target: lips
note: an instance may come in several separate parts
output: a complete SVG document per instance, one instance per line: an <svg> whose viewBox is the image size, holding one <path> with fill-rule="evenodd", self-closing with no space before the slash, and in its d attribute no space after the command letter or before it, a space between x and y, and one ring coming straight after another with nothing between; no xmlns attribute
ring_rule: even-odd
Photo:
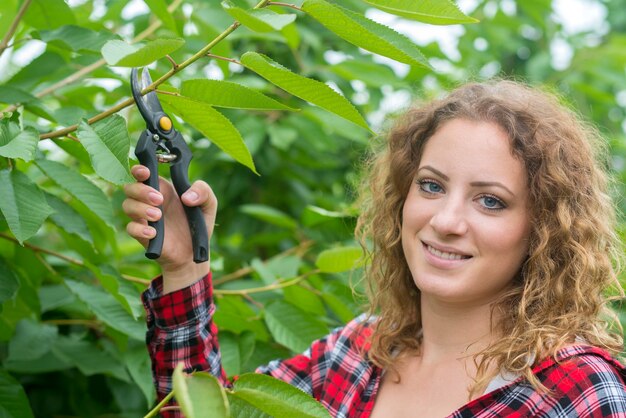
<svg viewBox="0 0 626 418"><path fill-rule="evenodd" d="M431 254L441 259L448 260L463 260L471 258L473 256L468 255L456 250L448 248L440 248L442 247L437 248L432 245L427 243L423 243L427 251Z"/></svg>

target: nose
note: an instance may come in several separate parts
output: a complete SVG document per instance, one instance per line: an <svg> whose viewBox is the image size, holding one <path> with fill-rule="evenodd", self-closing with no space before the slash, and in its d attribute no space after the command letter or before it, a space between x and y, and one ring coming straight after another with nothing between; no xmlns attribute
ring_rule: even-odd
<svg viewBox="0 0 626 418"><path fill-rule="evenodd" d="M457 235L464 235L468 230L468 224L465 212L465 208L461 198L456 198L452 196L449 196L440 200L440 204L436 211L431 218L429 224L435 231L442 236Z"/></svg>

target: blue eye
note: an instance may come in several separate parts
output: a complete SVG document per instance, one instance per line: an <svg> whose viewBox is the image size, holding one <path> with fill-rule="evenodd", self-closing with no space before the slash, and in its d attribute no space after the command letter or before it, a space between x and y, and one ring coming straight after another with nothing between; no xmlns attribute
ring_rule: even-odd
<svg viewBox="0 0 626 418"><path fill-rule="evenodd" d="M418 182L418 183L420 190L424 191L424 192L433 194L440 193L444 190L443 189L440 184L432 180L422 180Z"/></svg>
<svg viewBox="0 0 626 418"><path fill-rule="evenodd" d="M499 199L494 196L489 195L485 195L480 197L479 200L484 207L489 210L501 210L507 207L506 206L506 205Z"/></svg>

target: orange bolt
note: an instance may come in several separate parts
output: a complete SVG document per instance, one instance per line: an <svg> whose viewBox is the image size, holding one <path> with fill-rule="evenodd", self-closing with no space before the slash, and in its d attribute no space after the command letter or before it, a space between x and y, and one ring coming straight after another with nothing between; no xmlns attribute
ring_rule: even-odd
<svg viewBox="0 0 626 418"><path fill-rule="evenodd" d="M159 126L165 131L169 131L172 127L172 123L171 119L165 116L164 116L160 118L159 122Z"/></svg>

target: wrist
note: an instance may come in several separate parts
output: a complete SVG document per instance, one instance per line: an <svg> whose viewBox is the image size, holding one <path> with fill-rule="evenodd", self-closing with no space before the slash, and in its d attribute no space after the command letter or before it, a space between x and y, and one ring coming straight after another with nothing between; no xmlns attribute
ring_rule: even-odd
<svg viewBox="0 0 626 418"><path fill-rule="evenodd" d="M207 262L197 264L192 262L181 266L162 266L163 286L163 295L189 286L208 274L210 268L208 260Z"/></svg>

